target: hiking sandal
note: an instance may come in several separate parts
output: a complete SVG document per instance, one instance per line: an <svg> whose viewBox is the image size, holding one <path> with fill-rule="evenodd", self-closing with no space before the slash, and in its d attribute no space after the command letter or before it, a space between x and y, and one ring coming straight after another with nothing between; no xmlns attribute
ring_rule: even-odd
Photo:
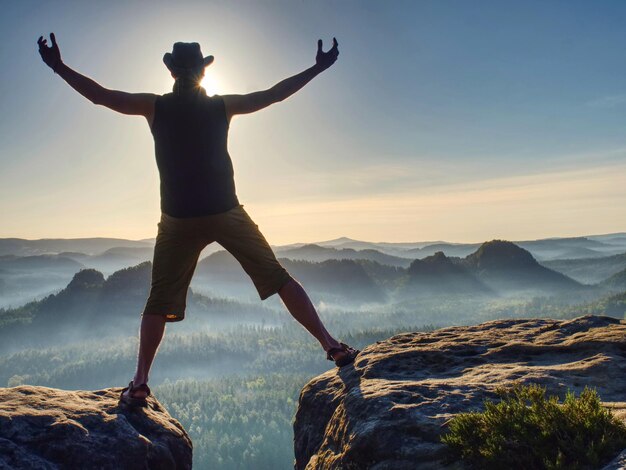
<svg viewBox="0 0 626 470"><path fill-rule="evenodd" d="M151 391L147 384L142 384L135 386L132 380L127 388L126 386L121 392L119 401L130 406L135 407L148 407L147 397L151 395ZM142 390L146 392L146 397L142 398L134 397L133 393L139 390ZM123 395L125 391L129 391L127 395Z"/></svg>
<svg viewBox="0 0 626 470"><path fill-rule="evenodd" d="M361 351L351 347L344 343L340 343L341 347L337 348L330 348L327 352L327 360L334 361L337 366L340 367L353 363L356 357ZM333 357L333 355L338 352L346 352L340 359L336 360Z"/></svg>

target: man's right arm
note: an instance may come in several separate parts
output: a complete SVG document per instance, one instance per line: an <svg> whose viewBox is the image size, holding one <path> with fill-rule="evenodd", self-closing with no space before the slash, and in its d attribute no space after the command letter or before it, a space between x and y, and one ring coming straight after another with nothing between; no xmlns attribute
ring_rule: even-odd
<svg viewBox="0 0 626 470"><path fill-rule="evenodd" d="M129 115L143 115L151 126L154 113L154 105L157 95L148 93L129 93L105 88L93 80L73 70L62 62L59 49L54 34L51 33L52 46L48 47L47 40L40 37L38 41L39 51L44 62L58 74L74 89L86 98L95 104L104 106L117 112Z"/></svg>
<svg viewBox="0 0 626 470"><path fill-rule="evenodd" d="M154 111L154 105L157 95L148 93L129 93L105 88L93 80L75 71L61 62L56 69L56 73L60 76L74 89L94 104L104 106L117 112L129 115L141 115L146 117L150 121Z"/></svg>

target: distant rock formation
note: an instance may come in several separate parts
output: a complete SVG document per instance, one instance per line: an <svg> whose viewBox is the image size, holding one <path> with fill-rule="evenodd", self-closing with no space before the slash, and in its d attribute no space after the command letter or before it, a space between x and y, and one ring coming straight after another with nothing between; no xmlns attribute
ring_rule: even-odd
<svg viewBox="0 0 626 470"><path fill-rule="evenodd" d="M477 251L462 260L462 264L474 273L484 284L497 291L514 291L533 290L551 293L569 290L582 290L583 286L569 277L540 265L535 259L531 253L511 242L500 240L494 240L483 243Z"/></svg>
<svg viewBox="0 0 626 470"><path fill-rule="evenodd" d="M421 260L417 259L412 262L407 271L409 280L404 289L412 292L420 292L430 294L473 294L475 295L493 292L481 282L467 269L458 262L454 262L440 251L432 255Z"/></svg>
<svg viewBox="0 0 626 470"><path fill-rule="evenodd" d="M12 388L0 388L0 469L135 469L184 470L192 468L192 442L178 421L172 418L157 400L149 397L149 408L137 409L122 408L118 404L118 397L121 389L108 389L96 391L67 391L44 387L21 386Z"/></svg>
<svg viewBox="0 0 626 470"><path fill-rule="evenodd" d="M562 400L568 388L579 394L586 385L596 388L605 406L611 407L620 418L626 419L626 321L604 316L585 316L571 320L533 319L509 319L492 321L473 326L448 327L428 333L404 333L366 347L352 366L331 370L311 380L302 391L294 424L295 468L313 470L345 468L402 470L446 468L441 462L447 450L439 439L449 420L457 413L482 409L484 398L497 400L496 387L522 383L538 383L547 387L548 394L557 394Z"/></svg>
<svg viewBox="0 0 626 470"><path fill-rule="evenodd" d="M408 255L414 258L422 258L436 254L438 252L442 252L449 257L465 257L476 251L480 247L479 243L466 244L460 243L452 243L442 242L440 243L429 244L420 248L413 248L404 252Z"/></svg>
<svg viewBox="0 0 626 470"><path fill-rule="evenodd" d="M76 273L66 288L67 291L82 291L101 287L105 281L103 274L96 270L92 269L83 269Z"/></svg>

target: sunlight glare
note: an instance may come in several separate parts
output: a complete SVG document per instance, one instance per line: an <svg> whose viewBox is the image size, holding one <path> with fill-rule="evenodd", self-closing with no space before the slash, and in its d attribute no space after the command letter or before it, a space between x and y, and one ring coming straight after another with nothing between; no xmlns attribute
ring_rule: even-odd
<svg viewBox="0 0 626 470"><path fill-rule="evenodd" d="M214 76L212 75L207 74L202 80L201 82L201 86L205 88L207 95L210 96L216 94L218 91L218 83Z"/></svg>

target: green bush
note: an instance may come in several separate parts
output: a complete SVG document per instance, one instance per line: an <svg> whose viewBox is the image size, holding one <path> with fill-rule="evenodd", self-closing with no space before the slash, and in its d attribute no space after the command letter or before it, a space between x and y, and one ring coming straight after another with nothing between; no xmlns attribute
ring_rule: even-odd
<svg viewBox="0 0 626 470"><path fill-rule="evenodd" d="M626 425L600 404L600 398L595 390L586 387L577 399L569 390L563 403L559 403L558 396L546 397L545 388L535 384L525 386L516 385L510 390L498 389L501 400L497 403L485 399L485 412L471 412L458 414L449 423L448 432L440 438L451 450L450 460L461 459L472 466L483 469L598 469L626 447Z"/></svg>

